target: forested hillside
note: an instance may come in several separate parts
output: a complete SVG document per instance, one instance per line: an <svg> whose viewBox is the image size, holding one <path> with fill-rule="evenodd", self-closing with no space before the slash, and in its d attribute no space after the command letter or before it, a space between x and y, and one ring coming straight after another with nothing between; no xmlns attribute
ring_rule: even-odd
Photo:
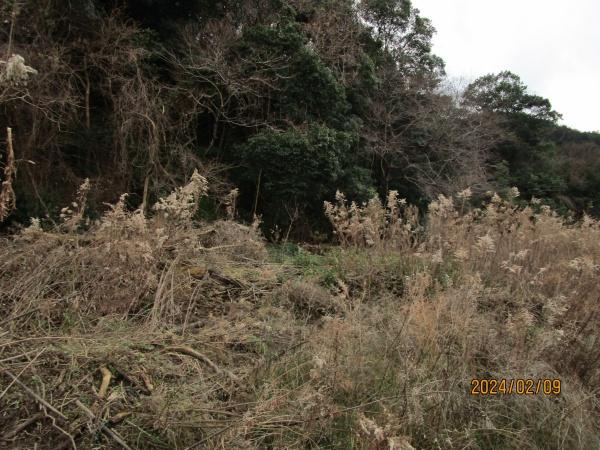
<svg viewBox="0 0 600 450"><path fill-rule="evenodd" d="M394 189L421 208L440 193L450 194L470 186L478 199L487 191L505 192L511 185L519 188L524 198L541 197L563 211L599 213L597 207L600 135L560 128L549 100L530 94L517 75L507 72L483 76L461 92L445 81L443 61L430 52L434 26L406 0L325 1L295 0L210 1L125 0L121 1L7 0L0 7L0 128L5 142L7 126L12 128L18 175L13 184L18 206L8 220L25 223L34 215L56 220L60 209L86 177L95 185L88 207L92 215L103 211L102 202L113 201L123 192L129 192L132 206L148 205L186 179L197 167L211 182L211 197L200 210L205 217L214 217L222 208L225 194L235 187L240 189L239 214L250 221L255 213L263 217L265 230L288 229L298 238L313 239L327 229L322 212L322 201L332 200L337 189L359 202Z"/></svg>

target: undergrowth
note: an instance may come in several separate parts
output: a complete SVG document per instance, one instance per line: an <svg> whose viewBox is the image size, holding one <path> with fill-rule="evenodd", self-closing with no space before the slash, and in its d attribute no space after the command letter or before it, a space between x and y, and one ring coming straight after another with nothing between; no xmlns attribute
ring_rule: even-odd
<svg viewBox="0 0 600 450"><path fill-rule="evenodd" d="M556 449L598 448L600 361L597 279L600 271L600 223L588 218L570 224L536 201L524 207L493 194L481 209L468 206L469 191L433 202L425 218L419 219L415 210L391 193L386 203L348 204L341 193L326 209L340 243L316 250L296 244L266 245L255 224L248 226L234 222L236 193L231 194L228 219L206 223L192 220L207 187L206 180L195 172L189 183L156 204L151 215L126 209L124 197L96 222L85 218L86 195L92 187L84 184L76 201L63 210L62 223L52 228L36 219L18 234L4 239L0 253L0 440L7 448L65 448L378 449ZM523 395L473 396L469 394L472 378L560 378L561 395Z"/></svg>

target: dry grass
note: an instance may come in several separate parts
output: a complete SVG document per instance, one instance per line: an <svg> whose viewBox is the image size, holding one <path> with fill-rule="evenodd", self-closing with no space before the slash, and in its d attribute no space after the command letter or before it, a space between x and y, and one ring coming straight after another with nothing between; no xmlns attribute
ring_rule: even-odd
<svg viewBox="0 0 600 450"><path fill-rule="evenodd" d="M4 221L15 208L15 194L13 188L13 184L16 173L16 169L11 128L7 128L7 153L6 162L4 163L3 176L0 191L0 222Z"/></svg>
<svg viewBox="0 0 600 450"><path fill-rule="evenodd" d="M297 449L302 448L379 449L550 449L598 448L600 361L597 281L600 268L600 224L586 217L582 223L569 224L535 201L523 209L495 196L480 210L468 206L469 191L433 202L421 227L414 211L391 194L387 204L347 205L342 196L326 209L342 244L319 255L300 250L276 259L270 256L255 226L235 224L235 195L228 201L230 219L209 224L193 221L196 204L208 187L198 174L188 184L157 204L153 217L126 210L124 197L95 224L84 218L86 185L58 228L44 231L39 221L3 243L0 260L0 427L4 444L11 448L119 448L120 437L131 448ZM561 396L469 396L470 380L474 378L561 378Z"/></svg>
<svg viewBox="0 0 600 450"><path fill-rule="evenodd" d="M377 197L360 206L355 202L348 204L343 193L337 191L336 196L337 205L325 201L325 213L334 227L334 232L342 245L347 246L388 248L393 246L399 249L408 249L415 241L415 235L419 228L418 224L416 207L406 204L406 200L399 199L397 191L389 191L385 207Z"/></svg>

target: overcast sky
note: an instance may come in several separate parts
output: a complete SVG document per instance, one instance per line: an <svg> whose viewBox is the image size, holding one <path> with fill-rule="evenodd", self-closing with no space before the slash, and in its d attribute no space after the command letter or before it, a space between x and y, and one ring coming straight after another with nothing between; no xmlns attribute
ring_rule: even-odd
<svg viewBox="0 0 600 450"><path fill-rule="evenodd" d="M446 71L450 77L464 78L470 81L478 76L509 69L519 75L532 92L550 99L555 110L563 114L563 124L585 131L600 131L600 0L413 0L413 5L421 11L422 15L431 19L437 31L434 41L434 52L446 61Z"/></svg>

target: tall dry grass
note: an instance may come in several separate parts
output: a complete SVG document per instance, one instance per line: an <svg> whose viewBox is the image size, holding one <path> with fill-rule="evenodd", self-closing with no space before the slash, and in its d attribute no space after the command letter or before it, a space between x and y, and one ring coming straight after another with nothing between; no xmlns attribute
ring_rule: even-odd
<svg viewBox="0 0 600 450"><path fill-rule="evenodd" d="M6 162L4 163L3 176L0 191L0 222L4 221L14 209L16 200L13 188L13 184L16 173L16 166L13 145L12 132L12 128L7 128L7 145Z"/></svg>
<svg viewBox="0 0 600 450"><path fill-rule="evenodd" d="M229 219L210 223L195 220L198 201L208 191L205 179L194 173L189 183L157 203L151 215L128 210L124 196L96 222L84 218L87 185L81 187L78 199L63 211L63 224L49 230L39 221L3 242L0 258L0 399L2 443L13 447L64 448L117 448L120 444L102 425L117 433L130 448L351 449L560 449L599 448L598 427L600 423L597 277L600 257L600 224L590 218L570 224L536 201L518 208L513 200L492 196L481 209L470 206L468 189L453 198L439 197L422 219L393 192L385 203L375 200L364 205L348 204L342 194L325 208L341 244L315 255L302 249L273 256L254 227L234 223L236 192L226 198ZM561 396L469 396L471 378L561 378ZM90 409L93 420L80 406Z"/></svg>
<svg viewBox="0 0 600 450"><path fill-rule="evenodd" d="M598 346L599 312L598 276L600 271L600 223L588 217L577 223L569 223L535 199L527 207L518 207L513 200L519 192L515 188L507 200L493 194L483 208L470 208L470 190L459 193L455 199L441 196L431 204L424 220L425 228L413 252L405 246L386 248L374 247L366 265L344 256L343 271L359 290L370 290L372 273L383 266L376 263L397 254L398 260L387 273L391 283L402 284L403 294L399 297L383 284L376 284L376 295L356 295L357 299L376 298L376 302L356 303L355 310L341 322L331 322L337 337L328 336L318 344L322 354L327 342L342 342L342 347L330 344L329 356L319 358L328 362L340 378L340 349L347 361L342 366L348 386L359 381L365 385L357 389L367 400L374 386L385 384L402 391L404 405L396 407L399 433L412 437L416 448L596 448L599 444L595 430L599 420L600 350ZM466 394L468 381L474 378L561 378L564 389L560 399L542 397L503 397L473 398ZM329 214L336 229L344 229L349 217L366 216L371 218L356 225L352 236L370 234L372 220L385 214L385 208L371 204L350 209L350 214ZM352 255L360 240L346 239L341 242L348 247L345 255ZM405 274L403 279L395 278L393 272ZM343 197L337 208L344 210ZM386 274L376 273L381 280Z"/></svg>
<svg viewBox="0 0 600 450"><path fill-rule="evenodd" d="M377 196L360 206L355 202L348 203L344 194L338 191L336 195L336 203L325 202L325 214L330 221L334 228L334 233L343 246L376 247L380 248L394 246L398 248L408 249L415 241L415 236L419 228L417 213L417 208L407 204L405 199L399 199L397 191L390 191L384 206Z"/></svg>

